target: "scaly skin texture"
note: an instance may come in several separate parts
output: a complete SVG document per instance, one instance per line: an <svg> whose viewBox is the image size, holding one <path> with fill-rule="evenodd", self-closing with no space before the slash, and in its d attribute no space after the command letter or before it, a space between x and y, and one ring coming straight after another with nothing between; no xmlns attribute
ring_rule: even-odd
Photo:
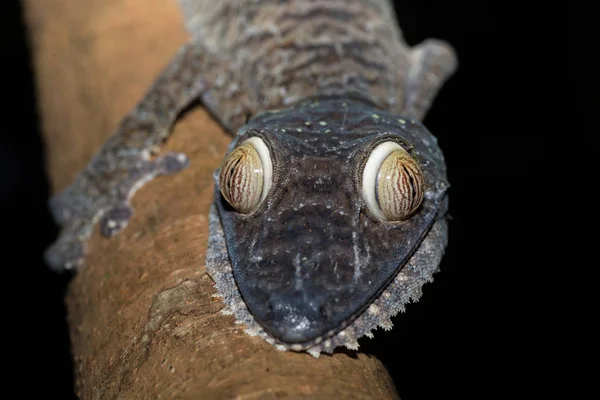
<svg viewBox="0 0 600 400"><path fill-rule="evenodd" d="M273 184L263 203L253 212L247 215L232 210L216 188L215 207L211 215L211 239L206 265L231 313L248 327L247 332L265 338L282 349L305 350L316 356L322 351L329 352L341 344L356 350L358 337L369 335L378 325L391 328L389 317L397 313L411 299L419 299L421 286L432 277L438 265L446 243L445 215L447 182L443 157L435 139L419 122L407 120L354 100L321 98L303 102L288 109L260 114L240 130L230 149L252 137L262 137L273 155ZM373 148L387 140L400 144L420 163L425 183L425 199L418 211L407 220L399 222L380 221L369 214L361 190L361 176L366 159Z"/></svg>
<svg viewBox="0 0 600 400"><path fill-rule="evenodd" d="M169 153L156 156L178 114L198 98L229 131L239 134L230 151L245 137L261 134L268 142L274 158L288 159L308 170L315 165L316 175L284 177L283 164L275 165L274 188L266 199L267 209L256 211L254 225L239 224L240 217L223 203L217 183L208 267L230 312L247 325L249 333L260 335L280 348L307 350L314 356L343 344L354 349L356 339L379 325L388 327L389 317L399 311L410 298L417 299L422 284L431 279L445 247L446 178L443 158L432 135L419 123L445 78L454 70L456 63L452 49L441 41L429 40L411 49L403 41L390 4L384 0L315 1L299 0L224 0L220 1L180 0L191 41L176 54L138 105L125 117L117 131L71 185L52 200L51 207L56 220L63 226L59 239L45 254L50 266L58 270L84 267L85 244L98 220L102 234L110 237L125 228L133 213L128 201L140 186L157 176L178 172L188 164L186 155ZM398 142L417 158L426 175L426 200L418 212L404 223L387 225L370 218L360 194L360 170L374 143L384 136ZM277 234L279 228L292 225L292 235L301 235L307 222L327 218L318 211L329 199L321 195L320 177L342 191L330 194L331 199L340 196L340 219L333 224L340 239L334 245L318 234L308 239L325 245L318 253L295 250L298 242ZM252 259L270 252L272 257L266 261L274 276L285 276L293 264L297 275L293 291L289 280L260 280L267 267L259 267L253 274ZM296 199L314 202L308 217L292 202ZM253 232L264 235L259 245L248 246ZM279 246L290 254L283 258L270 251ZM373 259L370 250L376 242L383 247ZM330 125L314 130L309 125L321 122ZM297 329L290 326L300 319L308 322ZM289 184L297 190L284 194L282 188ZM403 293L390 292L390 288L402 286ZM330 228L319 227L322 236ZM320 259L329 251L328 262ZM285 313L277 307L285 304Z"/></svg>
<svg viewBox="0 0 600 400"><path fill-rule="evenodd" d="M404 43L391 6L387 0L312 1L276 0L233 0L216 2L209 0L181 0L185 19L193 40L202 44L207 52L228 59L228 70L238 79L232 80L225 71L218 79L220 85L203 95L203 103L213 111L227 127L234 131L242 125L247 115L285 107L307 97L318 95L334 95L355 97L367 100L381 108L412 118L421 119L444 78L454 70L455 62L452 50L442 42L431 39L412 49Z"/></svg>

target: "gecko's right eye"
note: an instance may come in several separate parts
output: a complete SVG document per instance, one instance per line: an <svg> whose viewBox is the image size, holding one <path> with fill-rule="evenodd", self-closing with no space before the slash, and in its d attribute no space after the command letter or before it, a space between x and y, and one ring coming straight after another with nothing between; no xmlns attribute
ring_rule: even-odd
<svg viewBox="0 0 600 400"><path fill-rule="evenodd" d="M248 214L256 210L267 194L271 186L272 180L272 164L269 150L262 139L258 137L252 137L241 144L225 159L221 167L219 183L221 193L227 202L237 211L244 214Z"/></svg>
<svg viewBox="0 0 600 400"><path fill-rule="evenodd" d="M424 183L421 170L415 159L397 143L392 141L388 141L380 144L373 149L364 167L362 183L363 196L371 214L380 220L394 222L405 220L419 207L423 200L424 192Z"/></svg>

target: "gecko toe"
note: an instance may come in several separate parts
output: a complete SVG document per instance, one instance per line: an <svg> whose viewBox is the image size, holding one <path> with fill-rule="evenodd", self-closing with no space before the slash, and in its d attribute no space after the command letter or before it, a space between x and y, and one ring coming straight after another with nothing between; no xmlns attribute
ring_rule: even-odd
<svg viewBox="0 0 600 400"><path fill-rule="evenodd" d="M73 215L73 210L68 201L68 197L61 193L61 194L53 196L48 203L49 208L54 219L57 224L61 225L65 224L72 219ZM67 199L64 198L67 197Z"/></svg>
<svg viewBox="0 0 600 400"><path fill-rule="evenodd" d="M59 272L63 272L67 270L77 270L83 266L84 258L84 243L75 238L70 237L63 240L59 240L49 247L44 253L44 258L49 267L53 270Z"/></svg>
<svg viewBox="0 0 600 400"><path fill-rule="evenodd" d="M160 174L166 175L175 173L180 171L186 168L189 164L189 160L187 156L182 153L170 152L161 156L155 160L155 166Z"/></svg>
<svg viewBox="0 0 600 400"><path fill-rule="evenodd" d="M116 234L126 227L130 219L133 215L133 208L127 204L122 204L112 208L105 212L100 222L100 230L102 235L108 237L112 236Z"/></svg>

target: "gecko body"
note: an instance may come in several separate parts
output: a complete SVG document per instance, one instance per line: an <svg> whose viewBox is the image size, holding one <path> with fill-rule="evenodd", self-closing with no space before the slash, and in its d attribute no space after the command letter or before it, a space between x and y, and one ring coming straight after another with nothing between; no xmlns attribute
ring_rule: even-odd
<svg viewBox="0 0 600 400"><path fill-rule="evenodd" d="M198 98L235 137L220 169L215 172L215 201L211 209L207 269L228 312L247 327L248 334L260 336L278 348L308 352L315 356L342 346L357 349L357 339L379 326L390 329L390 319L408 302L419 298L422 285L431 279L439 264L446 244L447 180L443 156L436 140L420 122L442 83L455 69L456 61L452 49L441 41L429 40L411 49L404 42L388 0L311 1L307 0L180 0L190 40L172 59L137 106L124 118L119 128L72 184L50 202L55 219L63 226L58 240L45 253L50 266L58 270L84 267L85 243L97 221L105 237L122 231L133 214L129 201L137 189L154 177L179 172L190 162L183 153L158 153L179 113Z"/></svg>

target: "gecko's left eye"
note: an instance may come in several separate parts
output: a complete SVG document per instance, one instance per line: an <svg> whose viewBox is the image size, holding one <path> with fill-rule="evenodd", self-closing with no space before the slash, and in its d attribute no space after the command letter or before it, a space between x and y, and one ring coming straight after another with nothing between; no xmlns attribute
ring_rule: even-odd
<svg viewBox="0 0 600 400"><path fill-rule="evenodd" d="M403 148L397 142L387 141L376 146L370 154L363 171L362 188L363 196L372 215L382 220L389 221L400 221L409 217L420 205L423 199L424 191L424 183L421 170L414 158Z"/></svg>
<svg viewBox="0 0 600 400"><path fill-rule="evenodd" d="M237 211L244 214L248 214L256 210L267 194L271 186L272 180L272 163L269 150L262 139L258 137L252 137L241 144L225 159L221 167L219 183L221 193L229 204Z"/></svg>

